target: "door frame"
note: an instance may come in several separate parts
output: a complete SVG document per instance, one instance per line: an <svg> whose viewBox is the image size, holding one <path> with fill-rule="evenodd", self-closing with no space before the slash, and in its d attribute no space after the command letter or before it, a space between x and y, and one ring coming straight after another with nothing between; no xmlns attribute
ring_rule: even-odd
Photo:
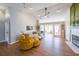
<svg viewBox="0 0 79 59"><path fill-rule="evenodd" d="M7 41L8 44L11 43L11 33L10 32L11 32L11 28L10 28L11 27L11 24L10 24L10 18L8 19L4 22L7 23L9 28L8 28L8 35L9 37L8 37L8 40L6 39L6 32L5 32L5 41ZM6 27L5 27L6 28ZM5 30L6 30L6 29Z"/></svg>

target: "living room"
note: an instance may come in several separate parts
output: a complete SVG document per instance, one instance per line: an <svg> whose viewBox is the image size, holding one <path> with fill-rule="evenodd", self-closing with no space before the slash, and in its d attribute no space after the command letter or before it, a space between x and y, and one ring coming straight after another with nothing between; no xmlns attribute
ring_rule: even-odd
<svg viewBox="0 0 79 59"><path fill-rule="evenodd" d="M0 51L0 55L5 56L18 56L16 55L23 56L74 56L74 55L78 56L79 54L79 52L78 47L73 44L71 39L72 39L71 33L72 34L76 34L79 32L75 26L74 28L76 28L76 29L71 28L71 26L72 28L74 23L72 20L72 26L69 24L71 24L71 20L74 16L73 15L73 11L72 14L70 13L72 10L71 8L74 4L72 3L1 3L0 6L0 47L1 47ZM75 7L77 5L79 8L79 5L75 3ZM74 37L76 37L75 35Z"/></svg>

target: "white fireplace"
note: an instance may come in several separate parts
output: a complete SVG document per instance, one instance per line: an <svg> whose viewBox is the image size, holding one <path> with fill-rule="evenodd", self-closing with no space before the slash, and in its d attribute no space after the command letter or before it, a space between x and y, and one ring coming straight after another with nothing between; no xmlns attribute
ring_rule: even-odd
<svg viewBox="0 0 79 59"><path fill-rule="evenodd" d="M79 27L71 27L70 36L71 36L70 41L66 41L67 45L72 49L74 53L79 54Z"/></svg>
<svg viewBox="0 0 79 59"><path fill-rule="evenodd" d="M71 27L71 40L72 42L75 46L79 47L79 27Z"/></svg>

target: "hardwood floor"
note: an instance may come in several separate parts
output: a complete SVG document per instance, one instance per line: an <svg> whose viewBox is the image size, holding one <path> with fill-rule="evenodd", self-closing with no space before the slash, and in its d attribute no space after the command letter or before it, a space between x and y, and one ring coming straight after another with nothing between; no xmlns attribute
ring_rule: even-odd
<svg viewBox="0 0 79 59"><path fill-rule="evenodd" d="M41 45L39 47L33 48L29 50L25 51L20 51L18 47L18 43L16 43L12 45L0 44L0 56L76 56L78 55L74 53L66 44L64 39L62 38L56 38L58 37L54 38L53 38L49 36L45 37L45 38L41 40Z"/></svg>

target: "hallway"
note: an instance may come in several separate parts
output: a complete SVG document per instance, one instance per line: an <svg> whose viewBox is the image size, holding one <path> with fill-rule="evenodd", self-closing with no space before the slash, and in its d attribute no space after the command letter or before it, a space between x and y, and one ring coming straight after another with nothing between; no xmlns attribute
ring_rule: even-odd
<svg viewBox="0 0 79 59"><path fill-rule="evenodd" d="M45 36L45 38L41 40L41 45L39 47L33 48L29 50L25 51L20 51L18 47L18 43L11 45L7 45L6 47L6 44L2 45L0 45L0 55L3 55L8 56L6 55L10 56L8 55L19 56L71 56L78 55L74 53L66 44L64 39L63 38L55 37L55 38L50 35L46 35L48 36Z"/></svg>

